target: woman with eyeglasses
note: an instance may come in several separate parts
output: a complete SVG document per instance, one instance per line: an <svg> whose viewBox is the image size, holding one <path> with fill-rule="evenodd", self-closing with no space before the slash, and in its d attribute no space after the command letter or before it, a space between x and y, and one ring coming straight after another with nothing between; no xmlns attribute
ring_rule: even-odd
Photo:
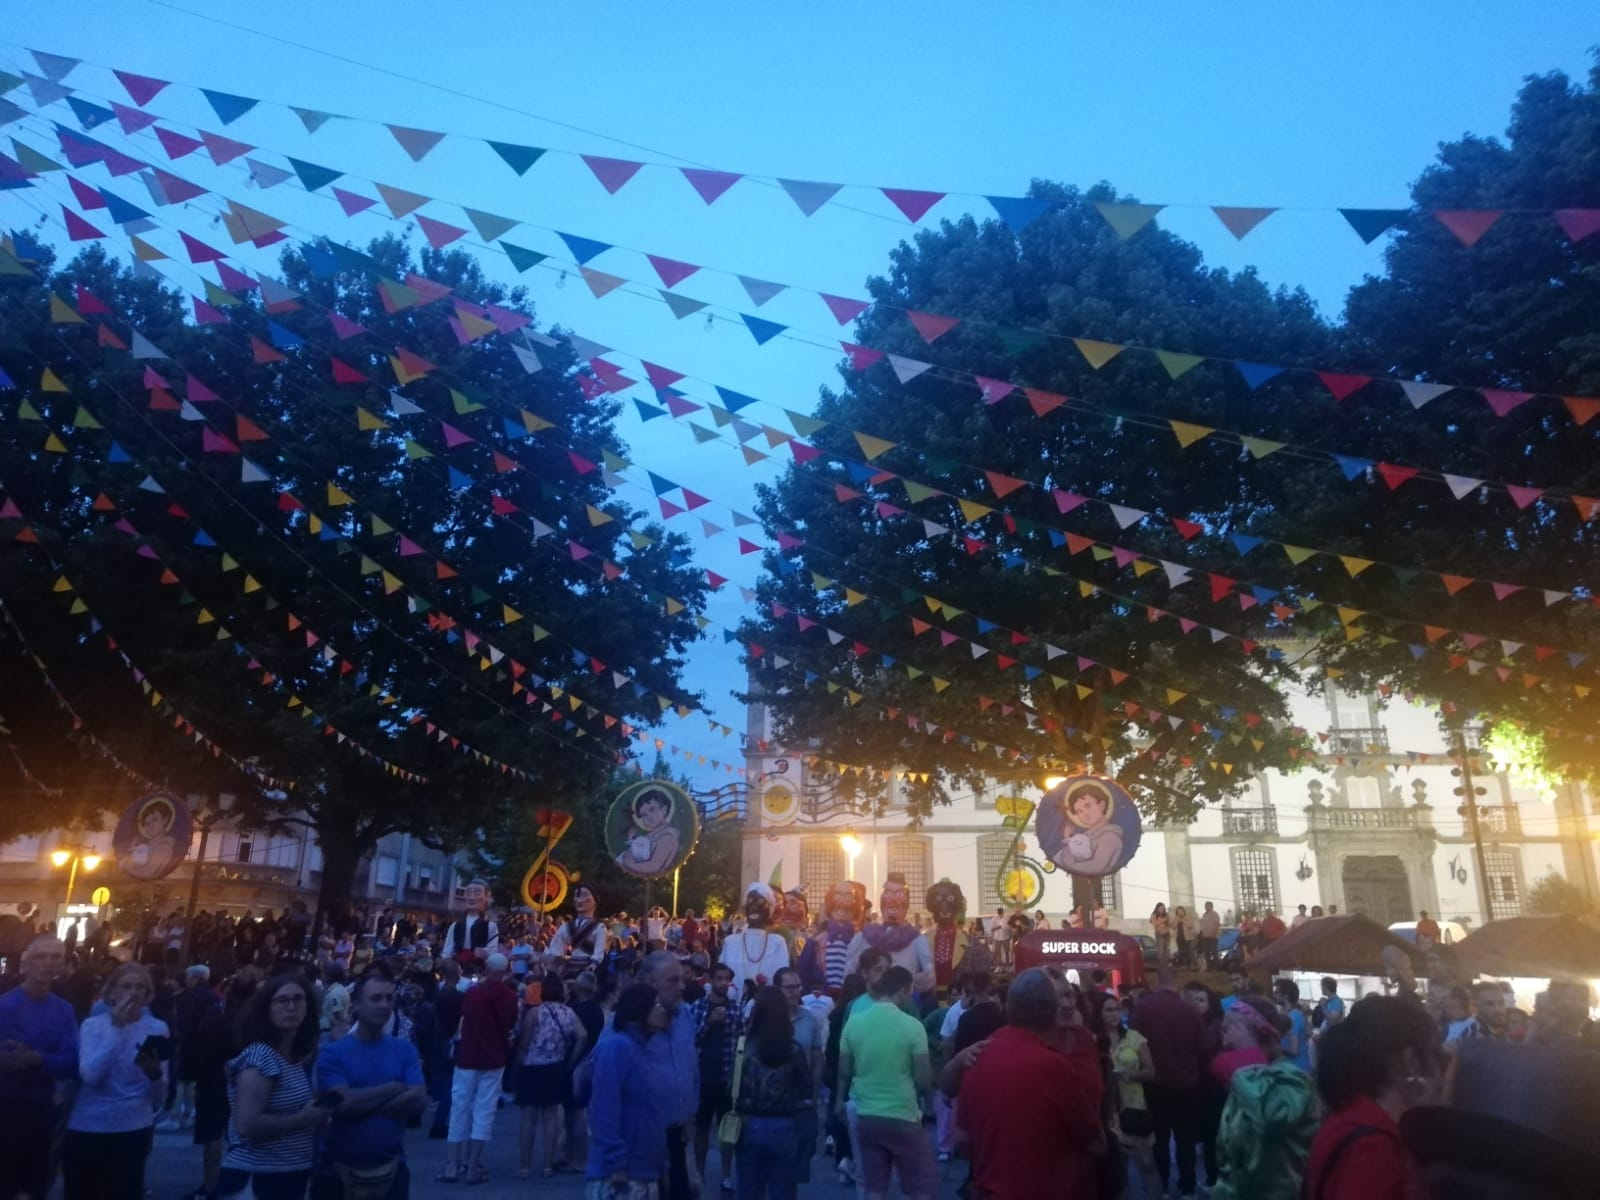
<svg viewBox="0 0 1600 1200"><path fill-rule="evenodd" d="M301 1200L309 1182L317 1133L332 1116L332 1108L314 1103L309 1064L317 1044L320 1021L305 980L297 975L280 975L255 991L246 1009L240 1032L244 1050L226 1064L230 1110L227 1149L216 1189L223 1198L242 1195L248 1186L257 1200Z"/></svg>
<svg viewBox="0 0 1600 1200"><path fill-rule="evenodd" d="M155 1113L166 1093L165 1047L169 1027L148 1013L154 989L148 968L131 962L112 972L102 995L108 1010L85 1020L79 1035L79 1072L82 1080L67 1122L63 1159L66 1200L143 1200L145 1164L151 1145Z"/></svg>
<svg viewBox="0 0 1600 1200"><path fill-rule="evenodd" d="M667 1157L667 1130L673 1097L665 1092L645 1048L649 1038L667 1029L668 1015L652 985L637 983L624 988L616 1003L611 1027L595 1046L589 1113L590 1136L587 1169L586 1200L658 1200L660 1174Z"/></svg>

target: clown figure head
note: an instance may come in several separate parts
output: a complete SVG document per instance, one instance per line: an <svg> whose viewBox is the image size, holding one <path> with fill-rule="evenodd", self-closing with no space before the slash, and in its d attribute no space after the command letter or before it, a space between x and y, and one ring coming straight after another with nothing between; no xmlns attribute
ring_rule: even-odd
<svg viewBox="0 0 1600 1200"><path fill-rule="evenodd" d="M781 924L788 929L797 930L804 930L808 927L810 918L806 893L802 887L788 890L783 896L782 919Z"/></svg>

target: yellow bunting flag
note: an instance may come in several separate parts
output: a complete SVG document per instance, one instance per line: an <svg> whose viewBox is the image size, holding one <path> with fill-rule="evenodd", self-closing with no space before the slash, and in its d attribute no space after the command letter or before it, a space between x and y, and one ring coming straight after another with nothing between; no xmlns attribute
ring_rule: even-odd
<svg viewBox="0 0 1600 1200"><path fill-rule="evenodd" d="M1242 436L1241 441L1244 446L1255 459L1262 459L1283 448L1287 443L1255 437Z"/></svg>
<svg viewBox="0 0 1600 1200"><path fill-rule="evenodd" d="M1074 343L1087 362L1097 371L1121 353L1125 346L1089 339L1073 338Z"/></svg>
<svg viewBox="0 0 1600 1200"><path fill-rule="evenodd" d="M592 505L585 505L587 517L591 527L599 526L613 521L614 519L611 515Z"/></svg>
<svg viewBox="0 0 1600 1200"><path fill-rule="evenodd" d="M59 439L55 433L51 432L48 436L44 444L44 449L49 452L56 453L68 453L68 447Z"/></svg>
<svg viewBox="0 0 1600 1200"><path fill-rule="evenodd" d="M1304 562L1315 554L1315 550L1287 544L1282 544L1283 549L1291 562L1297 565Z"/></svg>
<svg viewBox="0 0 1600 1200"><path fill-rule="evenodd" d="M40 387L43 391L66 393L69 389L51 369L47 367L42 372Z"/></svg>
<svg viewBox="0 0 1600 1200"><path fill-rule="evenodd" d="M1216 432L1213 428L1177 420L1169 420L1169 424L1181 447L1186 448Z"/></svg>
<svg viewBox="0 0 1600 1200"><path fill-rule="evenodd" d="M1156 357L1167 372L1170 378L1175 380L1204 361L1206 357L1199 355L1187 354L1163 350L1156 350Z"/></svg>
<svg viewBox="0 0 1600 1200"><path fill-rule="evenodd" d="M50 299L50 311L52 324L75 323L80 324L84 323L83 319L66 301L52 292Z"/></svg>
<svg viewBox="0 0 1600 1200"><path fill-rule="evenodd" d="M969 523L974 522L990 514L995 510L991 507L974 501L962 499L958 503L964 519Z"/></svg>
<svg viewBox="0 0 1600 1200"><path fill-rule="evenodd" d="M872 461L894 447L896 443L854 430L853 435L866 459Z"/></svg>
<svg viewBox="0 0 1600 1200"><path fill-rule="evenodd" d="M327 502L330 506L337 507L348 505L352 503L354 498L330 481L327 485Z"/></svg>
<svg viewBox="0 0 1600 1200"><path fill-rule="evenodd" d="M358 428L362 431L368 431L383 430L389 428L388 424L383 420L363 407L357 406Z"/></svg>
<svg viewBox="0 0 1600 1200"><path fill-rule="evenodd" d="M508 605L502 605L502 613L503 623L508 624L514 623L522 619L523 614L512 608Z"/></svg>
<svg viewBox="0 0 1600 1200"><path fill-rule="evenodd" d="M1352 556L1340 555L1339 559L1351 577L1356 577L1373 565L1373 560Z"/></svg>
<svg viewBox="0 0 1600 1200"><path fill-rule="evenodd" d="M87 409L80 406L74 417L73 424L75 428L96 430L103 429L102 425Z"/></svg>

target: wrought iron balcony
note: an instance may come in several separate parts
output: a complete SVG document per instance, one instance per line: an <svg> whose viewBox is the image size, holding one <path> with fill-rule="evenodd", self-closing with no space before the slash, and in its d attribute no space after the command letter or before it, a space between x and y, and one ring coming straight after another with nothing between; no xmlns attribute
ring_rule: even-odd
<svg viewBox="0 0 1600 1200"><path fill-rule="evenodd" d="M1389 750L1388 734L1384 727L1367 727L1343 728L1331 732L1327 744L1327 753L1350 755L1375 754L1387 754Z"/></svg>
<svg viewBox="0 0 1600 1200"><path fill-rule="evenodd" d="M1477 806L1478 820L1482 833L1491 835L1510 836L1520 835L1520 820L1518 808L1513 805L1485 805L1481 804Z"/></svg>
<svg viewBox="0 0 1600 1200"><path fill-rule="evenodd" d="M1275 836L1279 833L1276 809L1271 807L1237 808L1224 806L1221 811L1224 836Z"/></svg>

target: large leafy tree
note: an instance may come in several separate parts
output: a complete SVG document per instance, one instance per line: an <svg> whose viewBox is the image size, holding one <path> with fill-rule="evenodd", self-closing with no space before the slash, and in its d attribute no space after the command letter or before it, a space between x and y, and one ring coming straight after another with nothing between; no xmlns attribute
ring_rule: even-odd
<svg viewBox="0 0 1600 1200"><path fill-rule="evenodd" d="M427 252L419 264L392 238L359 253L325 243L283 255L281 270L298 303L241 291L227 307L228 325L201 329L187 319L187 300L91 249L61 271L40 251L35 275L6 277L0 290L0 361L19 386L5 401L0 478L26 518L0 527L0 591L85 722L129 769L188 793L237 792L246 818L313 830L323 852L322 906L344 905L359 858L392 830L455 849L539 804L570 802L602 786L628 748L626 729L659 719L663 703L693 702L677 680L704 598L704 576L688 568L686 547L657 528L631 538L627 526L643 518L611 494L596 464L625 451L612 429L614 402L585 398L566 342L537 346L540 371L502 335L460 340L448 322L452 309L400 284L415 269L469 303L526 306L526 298L488 282L468 255ZM38 676L9 668L0 675L0 703L49 780L92 808L137 786L65 733L66 723L42 703ZM191 375L219 397L178 414L159 410L149 367L181 398ZM435 367L392 401L388 360L398 346ZM78 323L51 322L50 293L77 303L88 293L110 311ZM46 805L7 804L9 828L48 828L70 815ZM128 346L136 329L167 357L140 361L105 345L100 326ZM103 642L109 633L162 697L154 704ZM226 752L218 756L172 727L180 711ZM329 375L336 357L374 382L338 384ZM244 456L271 480L241 483ZM217 433L238 441L245 455L217 450ZM286 351L282 362L258 364L268 345ZM47 367L66 391L40 387ZM549 422L536 439L510 433ZM259 776L294 783L286 793Z"/></svg>
<svg viewBox="0 0 1600 1200"><path fill-rule="evenodd" d="M1272 361L1312 360L1331 351L1332 336L1304 294L1270 290L1256 275L1208 269L1193 246L1155 229L1121 240L1092 205L1117 199L1106 186L1087 193L1036 182L1032 194L1054 208L1017 234L998 221L947 223L894 252L888 275L869 281L875 305L857 326L856 343L936 365L904 385L889 360L842 373L842 387L824 392L816 415L829 424L812 439L826 457L793 469L761 498L767 525L802 541L777 559L760 597L774 615L749 627L758 695L774 707L780 738L816 740L821 756L845 764L842 790L872 790L880 772L901 771L911 804L924 806L982 775L1040 779L1080 764L1114 772L1155 816L1178 819L1242 786L1248 763L1284 763L1301 738L1287 727L1282 656L1267 646L1269 606L1242 607L1236 594L1215 605L1198 569L1191 584L1170 588L1160 558L1204 567L1211 538L1186 543L1169 518L1192 519L1221 534L1284 502L1298 473L1268 460L1254 469L1195 469L1163 418L1248 430L1259 402L1233 371L1207 365L1173 377L1154 357L1129 355L1098 371L1072 338L1179 348ZM992 406L943 366L1074 398L1042 418L1019 391ZM1054 491L1144 510L1150 515L1127 530L1105 504L1087 503L1064 517ZM926 345L904 310L959 316L961 325ZM999 496L986 471L1038 485ZM868 464L857 432L895 444ZM1139 568L1111 546L1138 549ZM963 497L995 511L962 510ZM1176 618L1200 623L1187 636ZM1216 640L1206 625L1237 635Z"/></svg>
<svg viewBox="0 0 1600 1200"><path fill-rule="evenodd" d="M1600 73L1598 66L1583 85L1558 74L1528 79L1513 108L1505 139L1469 136L1445 145L1411 190L1414 208L1387 249L1385 273L1352 289L1340 338L1345 366L1379 376L1542 394L1500 417L1477 391L1450 390L1415 412L1393 384L1371 384L1339 409L1303 413L1304 437L1320 419L1348 452L1490 481L1548 489L1524 508L1495 485L1456 499L1437 475L1425 475L1391 492L1381 481L1320 485L1292 517L1296 526L1325 541L1357 530L1365 556L1402 569L1374 568L1345 585L1345 594L1377 615L1360 620L1370 635L1349 641L1335 633L1323 647L1326 662L1367 684L1413 691L1451 704L1453 721L1514 719L1542 738L1544 765L1594 777L1600 758L1590 739L1600 683L1600 616L1586 599L1600 581L1592 497L1600 494L1600 421L1586 419L1582 401L1570 410L1557 397L1600 393L1600 236L1572 241L1545 210L1600 208ZM1442 209L1509 210L1474 246L1465 247L1428 212ZM1453 594L1434 571L1475 580ZM1496 583L1522 585L1523 591L1497 597Z"/></svg>

